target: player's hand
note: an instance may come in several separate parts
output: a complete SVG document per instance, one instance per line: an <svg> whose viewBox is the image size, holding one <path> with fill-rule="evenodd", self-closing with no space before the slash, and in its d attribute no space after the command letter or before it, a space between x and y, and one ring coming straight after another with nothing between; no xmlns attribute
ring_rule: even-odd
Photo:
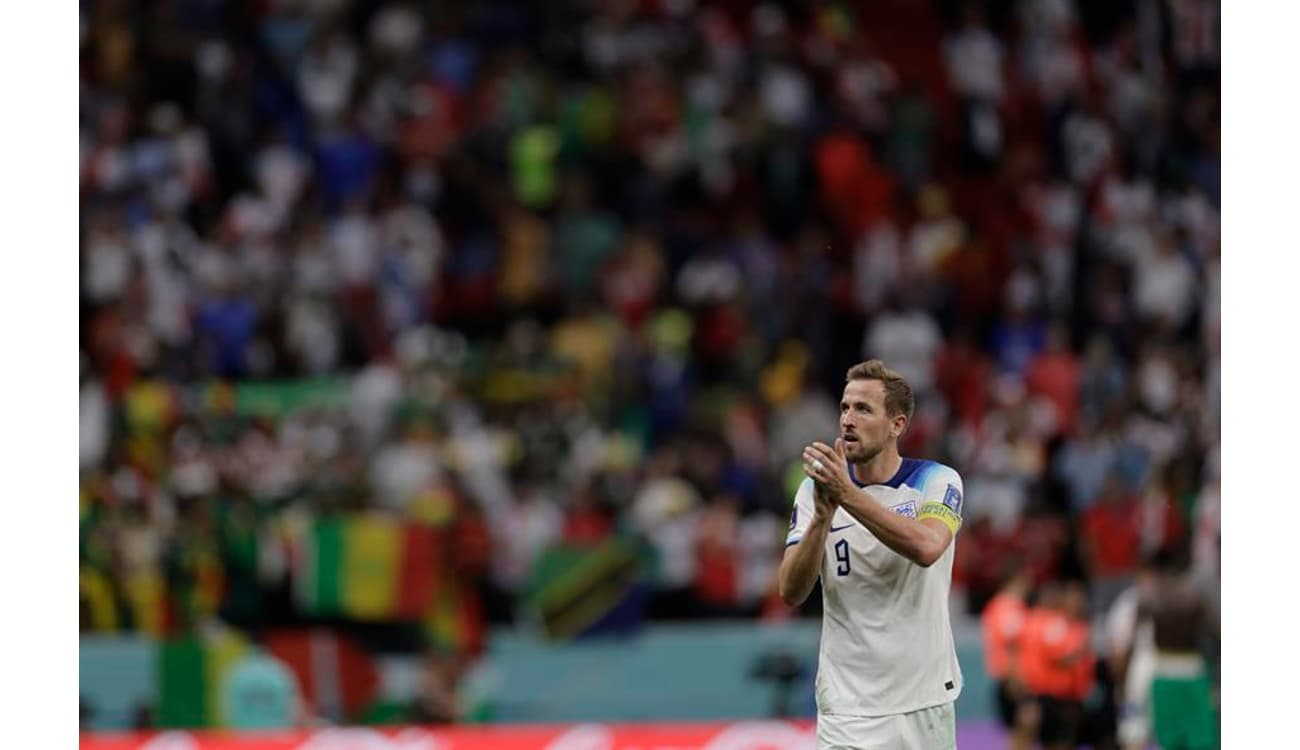
<svg viewBox="0 0 1300 750"><path fill-rule="evenodd" d="M847 462L844 455L842 439L837 439L834 448L820 442L815 442L803 450L803 467L806 474L813 479L819 490L823 490L833 504L837 506L854 491L855 486L849 476Z"/></svg>
<svg viewBox="0 0 1300 750"><path fill-rule="evenodd" d="M834 502L829 492L824 485L818 482L814 481L814 517L828 522L834 517L838 504Z"/></svg>

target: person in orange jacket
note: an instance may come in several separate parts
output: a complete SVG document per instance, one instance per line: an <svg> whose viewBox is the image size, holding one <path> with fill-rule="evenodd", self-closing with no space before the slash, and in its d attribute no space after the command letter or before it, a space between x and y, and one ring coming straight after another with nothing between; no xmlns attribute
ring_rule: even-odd
<svg viewBox="0 0 1300 750"><path fill-rule="evenodd" d="M1003 725L1010 733L1008 748L1012 750L1027 750L1032 744L1037 721L1036 708L1028 699L1020 673L1020 658L1019 649L1028 609L1026 602L1032 583L1028 568L1018 561L1011 567L999 591L986 605L981 617L987 672L996 683L996 702L998 713Z"/></svg>
<svg viewBox="0 0 1300 750"><path fill-rule="evenodd" d="M1077 741L1083 699L1092 686L1092 657L1088 642L1088 627L1083 618L1086 608L1086 593L1078 582L1064 584L1050 583L1044 586L1038 604L1027 615L1021 643L1021 672L1026 688L1037 704L1039 713L1039 740L1046 750L1073 748Z"/></svg>
<svg viewBox="0 0 1300 750"><path fill-rule="evenodd" d="M1091 632L1089 622L1087 618L1088 598L1087 590L1081 582L1071 580L1065 587L1063 609L1069 621L1069 629L1067 639L1069 657L1072 661L1072 676L1069 694L1070 699L1082 705L1092 691L1095 683L1096 665L1096 657L1091 646Z"/></svg>

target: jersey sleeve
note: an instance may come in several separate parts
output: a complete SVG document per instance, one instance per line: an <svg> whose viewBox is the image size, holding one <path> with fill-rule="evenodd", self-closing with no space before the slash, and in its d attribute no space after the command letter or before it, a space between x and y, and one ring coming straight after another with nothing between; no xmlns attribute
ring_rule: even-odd
<svg viewBox="0 0 1300 750"><path fill-rule="evenodd" d="M812 480L806 478L800 484L795 496L790 518L789 529L786 541L786 548L801 541L806 529L810 522L814 512L813 484Z"/></svg>
<svg viewBox="0 0 1300 750"><path fill-rule="evenodd" d="M942 465L936 465L935 469L927 479L917 519L930 517L939 519L956 535L962 523L963 493L963 485L960 475L952 468Z"/></svg>

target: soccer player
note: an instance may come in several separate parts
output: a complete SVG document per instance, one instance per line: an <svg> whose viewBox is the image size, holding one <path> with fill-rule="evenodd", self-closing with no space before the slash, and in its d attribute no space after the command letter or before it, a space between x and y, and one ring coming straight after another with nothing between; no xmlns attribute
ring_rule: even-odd
<svg viewBox="0 0 1300 750"><path fill-rule="evenodd" d="M1218 633L1218 615L1189 572L1187 555L1181 550L1176 553L1162 552L1156 556L1157 573L1153 589L1141 597L1138 608L1138 618L1152 621L1155 652L1150 698L1152 707L1154 733L1160 747L1193 750L1218 748L1220 741L1207 666L1200 650L1202 637Z"/></svg>
<svg viewBox="0 0 1300 750"><path fill-rule="evenodd" d="M954 702L962 690L962 677L956 656L948 611L954 538L961 524L963 483L956 470L937 462L901 457L897 446L914 412L914 395L905 379L876 359L855 365L848 372L841 402L840 435L833 447L819 441L804 449L805 479L797 490L779 581L780 597L792 607L803 603L820 576L824 611L816 687L818 748L945 750L956 746Z"/></svg>

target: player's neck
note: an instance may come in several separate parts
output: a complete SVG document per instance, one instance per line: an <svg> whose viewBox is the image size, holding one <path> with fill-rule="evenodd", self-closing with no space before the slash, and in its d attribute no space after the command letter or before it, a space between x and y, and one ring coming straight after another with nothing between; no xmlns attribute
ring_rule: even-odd
<svg viewBox="0 0 1300 750"><path fill-rule="evenodd" d="M895 445L890 445L882 450L866 462L854 464L851 468L857 480L864 485L885 484L894 477L901 467L902 459Z"/></svg>

